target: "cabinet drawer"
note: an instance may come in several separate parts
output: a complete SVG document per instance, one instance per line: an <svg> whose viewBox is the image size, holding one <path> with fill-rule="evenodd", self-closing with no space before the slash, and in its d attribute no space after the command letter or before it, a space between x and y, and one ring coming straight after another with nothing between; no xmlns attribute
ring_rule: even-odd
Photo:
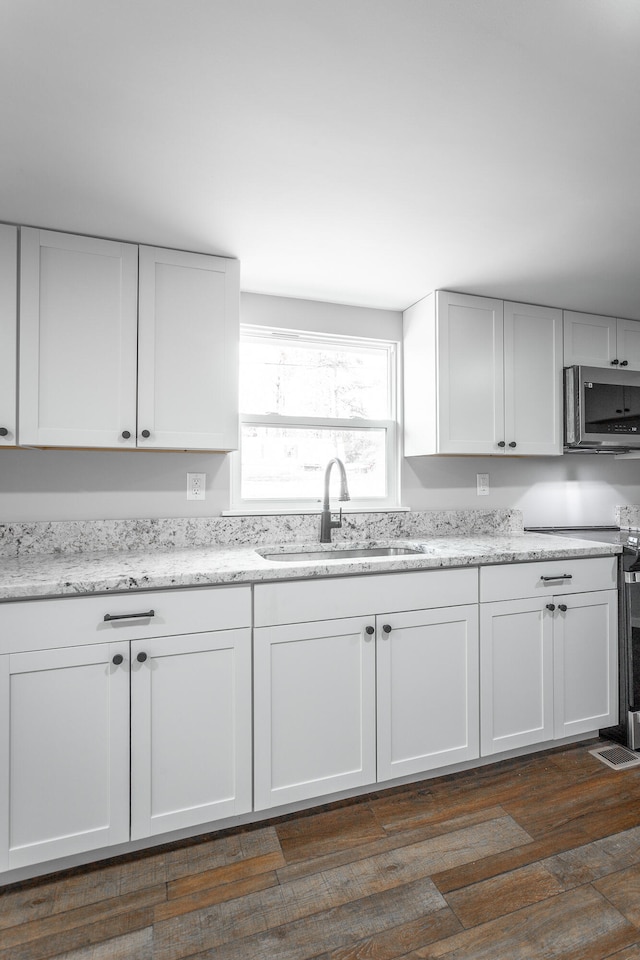
<svg viewBox="0 0 640 960"><path fill-rule="evenodd" d="M485 602L561 594L613 589L617 588L617 562L615 557L585 559L549 560L524 563L503 564L482 567L480 571L480 601Z"/></svg>
<svg viewBox="0 0 640 960"><path fill-rule="evenodd" d="M157 592L144 592L85 597L69 597L41 600L7 602L0 604L0 654L100 642L123 641L251 626L251 590L249 586L231 586ZM131 616L152 611L154 616ZM105 620L105 615L125 618Z"/></svg>
<svg viewBox="0 0 640 960"><path fill-rule="evenodd" d="M460 569L432 570L356 577L295 581L256 585L254 589L254 622L256 627L280 624L363 616L390 611L412 610L477 603L478 597L478 570L474 567Z"/></svg>

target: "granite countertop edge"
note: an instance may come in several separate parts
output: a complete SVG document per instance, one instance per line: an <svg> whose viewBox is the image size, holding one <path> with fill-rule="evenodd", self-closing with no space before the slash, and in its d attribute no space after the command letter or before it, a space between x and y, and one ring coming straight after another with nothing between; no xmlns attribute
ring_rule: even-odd
<svg viewBox="0 0 640 960"><path fill-rule="evenodd" d="M0 560L0 601L6 601L210 586L411 571L515 562L611 556L621 553L620 545L528 532L496 535L430 536L354 542L345 541L333 546L336 550L367 546L407 546L421 551L407 556L330 560L280 561L263 558L260 553L326 549L316 542L187 548L78 554L41 554L22 558Z"/></svg>

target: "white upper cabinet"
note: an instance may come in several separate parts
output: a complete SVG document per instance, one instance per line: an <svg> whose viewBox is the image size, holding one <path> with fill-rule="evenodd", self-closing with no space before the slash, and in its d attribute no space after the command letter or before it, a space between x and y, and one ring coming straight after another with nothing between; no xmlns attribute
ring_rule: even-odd
<svg viewBox="0 0 640 960"><path fill-rule="evenodd" d="M564 365L609 366L619 366L640 371L640 322L636 321L568 311L564 311Z"/></svg>
<svg viewBox="0 0 640 960"><path fill-rule="evenodd" d="M436 353L437 373L437 445L439 453L484 453L497 451L496 445L504 433L504 402L503 301L439 293L437 297Z"/></svg>
<svg viewBox="0 0 640 960"><path fill-rule="evenodd" d="M22 445L84 447L135 446L136 424L136 347L138 246L23 227L21 234L20 366L20 417L19 440Z"/></svg>
<svg viewBox="0 0 640 960"><path fill-rule="evenodd" d="M239 266L237 261L216 257L141 246L139 264L138 433L138 445L168 449L172 448L230 450L238 446L237 394L238 384Z"/></svg>
<svg viewBox="0 0 640 960"><path fill-rule="evenodd" d="M505 302L504 307L505 403L504 450L519 455L560 455L563 447L562 422L562 314L559 309Z"/></svg>
<svg viewBox="0 0 640 960"><path fill-rule="evenodd" d="M17 371L17 227L7 225L0 225L0 446L15 446L17 427L16 417Z"/></svg>
<svg viewBox="0 0 640 960"><path fill-rule="evenodd" d="M239 263L232 260L24 228L21 232L20 383L20 444L37 446L230 450L237 446L237 384L239 321Z"/></svg>
<svg viewBox="0 0 640 960"><path fill-rule="evenodd" d="M562 454L562 311L440 291L412 306L404 315L405 455L445 454L554 455Z"/></svg>

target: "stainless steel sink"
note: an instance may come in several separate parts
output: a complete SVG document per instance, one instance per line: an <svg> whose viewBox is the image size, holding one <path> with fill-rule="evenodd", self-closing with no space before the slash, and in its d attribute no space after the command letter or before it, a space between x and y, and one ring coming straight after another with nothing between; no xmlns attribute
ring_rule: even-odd
<svg viewBox="0 0 640 960"><path fill-rule="evenodd" d="M383 547L370 547L350 549L343 549L339 547L329 547L324 550L305 550L285 552L266 552L258 551L263 558L272 561L292 562L315 561L327 562L351 559L365 559L375 557L397 557L421 554L420 550L407 547L398 547L387 546Z"/></svg>

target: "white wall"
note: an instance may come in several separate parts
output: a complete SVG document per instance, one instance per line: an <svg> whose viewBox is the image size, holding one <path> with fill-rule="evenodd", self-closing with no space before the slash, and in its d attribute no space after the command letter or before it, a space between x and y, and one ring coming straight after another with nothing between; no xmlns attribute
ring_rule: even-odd
<svg viewBox="0 0 640 960"><path fill-rule="evenodd" d="M516 458L484 457L426 457L405 459L403 467L403 499L413 510L472 507L516 507L523 510L525 525L607 525L615 523L614 508L618 505L640 503L640 460L617 460L607 455L571 454L558 457ZM488 473L490 477L490 494L479 498L476 492L476 473Z"/></svg>
<svg viewBox="0 0 640 960"><path fill-rule="evenodd" d="M22 450L0 449L0 522L23 520L201 516L218 514L229 506L229 458L221 454L90 451ZM557 458L492 458L440 457L407 459L403 465L403 503L414 509L514 506L523 509L527 525L613 523L613 509L617 504L640 503L640 461L618 461L606 456L568 455ZM396 312L243 293L241 307L242 322L391 339L401 339L401 314ZM207 473L207 500L203 502L186 501L186 472ZM476 496L477 472L490 474L490 496Z"/></svg>

